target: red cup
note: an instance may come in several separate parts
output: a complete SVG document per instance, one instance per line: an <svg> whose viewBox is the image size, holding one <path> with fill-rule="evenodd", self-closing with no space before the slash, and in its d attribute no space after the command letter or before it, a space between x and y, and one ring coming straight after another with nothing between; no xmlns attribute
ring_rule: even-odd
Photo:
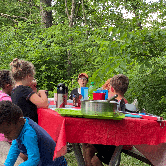
<svg viewBox="0 0 166 166"><path fill-rule="evenodd" d="M93 100L105 100L105 93L93 93Z"/></svg>

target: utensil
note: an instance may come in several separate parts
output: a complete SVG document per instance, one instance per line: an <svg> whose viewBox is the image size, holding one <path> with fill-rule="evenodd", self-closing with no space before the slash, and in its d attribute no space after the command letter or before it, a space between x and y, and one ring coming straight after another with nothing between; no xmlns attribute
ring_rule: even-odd
<svg viewBox="0 0 166 166"><path fill-rule="evenodd" d="M125 111L130 112L132 113L133 111L133 113L136 112L137 110L135 105L131 104L125 104Z"/></svg>

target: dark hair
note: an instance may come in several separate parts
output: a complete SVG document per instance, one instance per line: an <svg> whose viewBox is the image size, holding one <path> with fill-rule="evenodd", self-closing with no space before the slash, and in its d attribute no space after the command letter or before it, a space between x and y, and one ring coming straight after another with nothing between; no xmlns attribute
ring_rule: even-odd
<svg viewBox="0 0 166 166"><path fill-rule="evenodd" d="M16 105L10 101L6 100L7 101L0 101L0 124L2 124L4 122L8 124L16 124L21 116L22 117L23 117L23 113L19 106Z"/></svg>
<svg viewBox="0 0 166 166"><path fill-rule="evenodd" d="M12 73L8 70L1 70L0 73L0 88L4 89L6 84L8 84L12 85L13 84L13 80L11 74Z"/></svg>
<svg viewBox="0 0 166 166"><path fill-rule="evenodd" d="M128 88L129 82L129 81L128 77L122 74L117 74L119 75L116 75L113 77L112 78L110 81L110 85L113 87L116 92L121 94L124 95Z"/></svg>
<svg viewBox="0 0 166 166"><path fill-rule="evenodd" d="M34 76L35 74L35 70L34 66L31 62L17 59L16 57L10 64L12 75L15 81L19 81L23 80L26 76L31 75L29 76Z"/></svg>

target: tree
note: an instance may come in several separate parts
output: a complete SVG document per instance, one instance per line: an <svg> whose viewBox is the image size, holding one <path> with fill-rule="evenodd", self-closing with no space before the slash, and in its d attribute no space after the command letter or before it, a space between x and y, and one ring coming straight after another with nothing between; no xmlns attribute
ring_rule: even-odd
<svg viewBox="0 0 166 166"><path fill-rule="evenodd" d="M49 12L47 8L49 8L50 7L51 9L51 0L41 0L40 3L41 1L40 10L42 21L42 22L45 28L48 28L52 26L52 10L50 9Z"/></svg>

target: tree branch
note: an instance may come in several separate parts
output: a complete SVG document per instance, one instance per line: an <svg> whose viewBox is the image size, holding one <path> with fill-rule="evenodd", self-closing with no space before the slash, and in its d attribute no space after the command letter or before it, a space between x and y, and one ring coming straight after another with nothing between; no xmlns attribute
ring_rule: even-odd
<svg viewBox="0 0 166 166"><path fill-rule="evenodd" d="M4 17L12 19L13 18L18 18L23 19L27 21L28 19L24 17L16 16L12 15L14 16L7 15L9 14L0 13L1 16ZM13 21L18 23L18 21L14 20Z"/></svg>
<svg viewBox="0 0 166 166"><path fill-rule="evenodd" d="M70 27L72 27L73 23L74 16L75 10L75 0L72 0L72 6L70 18Z"/></svg>
<svg viewBox="0 0 166 166"><path fill-rule="evenodd" d="M82 3L83 15L85 23L86 26L87 24L85 14L84 1L85 0L82 0Z"/></svg>
<svg viewBox="0 0 166 166"><path fill-rule="evenodd" d="M65 11L66 13L69 20L70 20L70 18L67 5L67 0L65 0L65 8L66 6Z"/></svg>
<svg viewBox="0 0 166 166"><path fill-rule="evenodd" d="M78 5L77 11L75 12L76 14L75 13L75 18L77 18L79 9L81 4L80 2Z"/></svg>

